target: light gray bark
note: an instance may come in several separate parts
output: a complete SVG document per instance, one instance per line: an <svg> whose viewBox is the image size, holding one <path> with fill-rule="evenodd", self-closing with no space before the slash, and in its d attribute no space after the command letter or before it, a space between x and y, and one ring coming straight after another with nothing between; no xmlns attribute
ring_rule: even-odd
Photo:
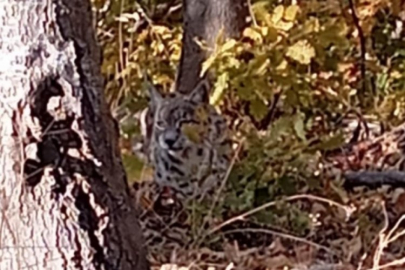
<svg viewBox="0 0 405 270"><path fill-rule="evenodd" d="M92 27L91 8L88 0L1 0L0 5L0 172L0 269L134 269L141 270L148 269L141 234L132 203L117 145L118 132L105 104L103 93L103 83L100 73L100 53Z"/></svg>
<svg viewBox="0 0 405 270"><path fill-rule="evenodd" d="M222 28L226 37L238 37L245 26L248 13L247 0L183 0L183 21L184 29L182 53L176 81L176 91L186 94L193 90L200 79L201 65L207 57L206 53L202 50L195 41L195 37L206 41L208 45L212 48L218 34Z"/></svg>

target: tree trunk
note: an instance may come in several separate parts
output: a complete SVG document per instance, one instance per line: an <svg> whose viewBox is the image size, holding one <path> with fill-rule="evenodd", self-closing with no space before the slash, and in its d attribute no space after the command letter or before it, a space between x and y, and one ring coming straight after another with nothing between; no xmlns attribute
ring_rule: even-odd
<svg viewBox="0 0 405 270"><path fill-rule="evenodd" d="M246 24L246 20L248 15L247 0L183 0L183 21L184 29L182 53L176 81L176 85L175 89L181 93L186 94L193 90L200 79L201 65L206 58L206 54L195 41L195 37L206 41L209 47L213 47L215 40L222 27L225 37L231 37L235 38L239 36Z"/></svg>
<svg viewBox="0 0 405 270"><path fill-rule="evenodd" d="M0 147L0 269L132 269L141 270L148 269L141 233L131 199L117 144L118 131L108 111L103 94L103 83L100 73L100 53L92 26L91 6L88 0L33 1L27 0L2 0L0 4L0 82Z"/></svg>

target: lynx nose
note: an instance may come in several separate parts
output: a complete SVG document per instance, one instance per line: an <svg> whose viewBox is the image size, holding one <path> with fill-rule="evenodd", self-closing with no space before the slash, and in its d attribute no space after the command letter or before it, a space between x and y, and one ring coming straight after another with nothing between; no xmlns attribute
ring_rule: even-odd
<svg viewBox="0 0 405 270"><path fill-rule="evenodd" d="M162 135L163 147L165 148L169 148L169 149L173 147L176 142L179 138L180 134L178 130L176 129L172 129L165 131Z"/></svg>

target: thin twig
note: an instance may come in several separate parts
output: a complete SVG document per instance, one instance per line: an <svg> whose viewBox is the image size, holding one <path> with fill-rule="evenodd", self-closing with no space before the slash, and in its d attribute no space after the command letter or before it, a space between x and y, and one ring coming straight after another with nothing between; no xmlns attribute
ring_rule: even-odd
<svg viewBox="0 0 405 270"><path fill-rule="evenodd" d="M402 215L399 220L398 220L394 226L387 235L386 237L387 241L387 244L391 243L397 239L404 234L403 230L398 233L394 235L393 235L396 230L397 230L399 226L405 219L405 215Z"/></svg>
<svg viewBox="0 0 405 270"><path fill-rule="evenodd" d="M315 247L315 248L324 250L331 254L336 254L336 252L327 247L308 240L303 238L302 238L292 235L280 232L275 231L270 229L254 228L245 228L241 229L237 229L231 230L224 232L224 234L228 234L238 232L245 232L262 233L269 234L283 238L292 240L298 242L304 243L311 246Z"/></svg>
<svg viewBox="0 0 405 270"><path fill-rule="evenodd" d="M405 257L402 258L397 260L395 260L393 261L376 267L374 268L366 269L369 270L379 270L388 268L394 266L404 265L405 263Z"/></svg>
<svg viewBox="0 0 405 270"><path fill-rule="evenodd" d="M405 264L405 258L401 258L390 262L383 265L380 265L381 258L383 254L385 248L387 248L389 244L395 241L400 237L402 237L405 233L404 229L397 233L395 233L399 226L405 219L405 215L402 215L397 221L391 230L387 233L386 233L388 226L388 216L384 202L383 204L383 211L385 219L385 223L383 228L379 234L379 242L374 255L373 262L373 267L367 270L378 270L387 268L393 266L397 266Z"/></svg>
<svg viewBox="0 0 405 270"><path fill-rule="evenodd" d="M303 199L307 199L321 202L329 204L337 207L342 209L346 212L347 216L350 216L354 210L350 207L341 204L331 200L313 195L302 194L298 195L294 195L286 198L282 200L287 202L297 200ZM242 220L247 217L267 208L275 205L280 201L273 201L264 204L258 207L246 212L243 214L231 218L210 230L207 234L211 234L219 230L225 226L230 224L239 220Z"/></svg>
<svg viewBox="0 0 405 270"><path fill-rule="evenodd" d="M277 106L281 96L282 92L283 91L279 90L275 92L273 101L268 112L259 123L259 129L264 130L266 130L274 118Z"/></svg>
<svg viewBox="0 0 405 270"><path fill-rule="evenodd" d="M252 5L251 0L248 0L247 3L249 12L252 19L252 22L255 27L259 26L257 24L257 23L252 7Z"/></svg>
<svg viewBox="0 0 405 270"><path fill-rule="evenodd" d="M363 95L366 91L366 41L362 27L361 27L359 18L358 18L355 6L353 0L348 0L353 22L358 33L360 46L360 64L362 84L362 87Z"/></svg>
<svg viewBox="0 0 405 270"><path fill-rule="evenodd" d="M216 195L212 204L209 213L209 215L210 217L216 204L217 203L222 192L225 187L227 180L229 177L230 173L232 170L237 159L241 149L244 142L244 140L243 140L238 143L238 146L236 150L229 166L223 179Z"/></svg>
<svg viewBox="0 0 405 270"><path fill-rule="evenodd" d="M387 231L389 223L387 209L386 211L385 203L383 200L381 203L384 216L384 225L380 232L378 236L379 240L379 244L377 245L377 249L374 255L373 262L373 269L378 267L383 251L384 247L385 249L385 244L381 244L384 242L385 234L386 230Z"/></svg>
<svg viewBox="0 0 405 270"><path fill-rule="evenodd" d="M237 159L241 149L244 142L242 139L239 143L237 148L234 153L233 157L224 177L218 190L215 195L213 202L211 205L210 209L204 221L203 227L202 225L201 228L200 232L203 230L208 221L212 216L213 211L217 203L222 192L225 187L226 183ZM205 238L206 234L199 240L203 241Z"/></svg>
<svg viewBox="0 0 405 270"><path fill-rule="evenodd" d="M271 124L274 119L276 112L277 106L281 96L282 92L280 89L277 89L274 94L274 97L273 102L270 103L266 114L260 121L257 121L254 116L250 114L249 105L250 103L247 102L243 104L244 108L245 114L247 114L255 127L259 130L266 130L270 124Z"/></svg>
<svg viewBox="0 0 405 270"><path fill-rule="evenodd" d="M118 35L119 53L119 62L120 72L122 72L124 70L125 66L124 67L123 51L123 24L122 20L119 20L118 25ZM121 17L124 11L124 6L125 0L121 0L120 3L120 15Z"/></svg>

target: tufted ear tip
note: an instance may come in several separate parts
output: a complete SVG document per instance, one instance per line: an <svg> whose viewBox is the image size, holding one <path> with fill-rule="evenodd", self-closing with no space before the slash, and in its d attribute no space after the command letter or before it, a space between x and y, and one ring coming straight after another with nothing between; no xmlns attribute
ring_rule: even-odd
<svg viewBox="0 0 405 270"><path fill-rule="evenodd" d="M145 71L143 74L144 80L144 84L145 84L148 91L150 97L150 101L152 105L152 107L156 108L157 107L162 103L163 99L163 98L160 92L156 89L151 80L149 76L148 76Z"/></svg>
<svg viewBox="0 0 405 270"><path fill-rule="evenodd" d="M210 84L208 80L209 79L202 79L196 86L188 96L188 99L197 103L207 103L209 102L209 98Z"/></svg>
<svg viewBox="0 0 405 270"><path fill-rule="evenodd" d="M151 102L155 105L159 105L162 102L163 98L159 91L151 84L149 84L148 87L149 94Z"/></svg>

